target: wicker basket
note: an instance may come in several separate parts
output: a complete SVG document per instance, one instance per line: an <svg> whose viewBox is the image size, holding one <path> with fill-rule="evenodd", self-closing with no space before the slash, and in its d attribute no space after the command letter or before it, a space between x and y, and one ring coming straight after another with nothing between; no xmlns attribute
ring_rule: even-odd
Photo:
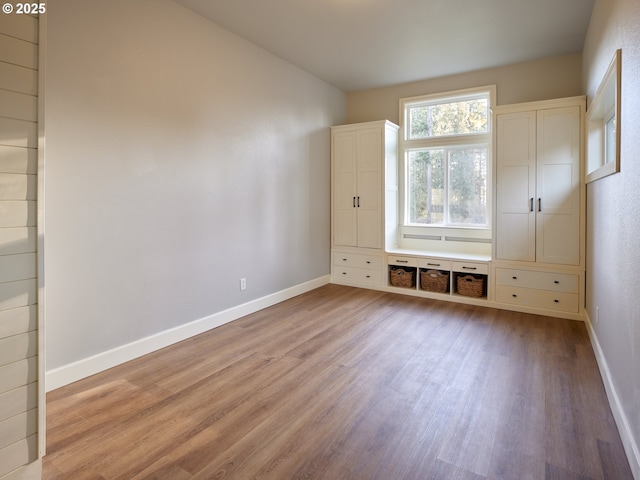
<svg viewBox="0 0 640 480"><path fill-rule="evenodd" d="M431 292L446 293L449 289L449 272L443 272L436 270L420 270L420 289Z"/></svg>
<svg viewBox="0 0 640 480"><path fill-rule="evenodd" d="M481 297L485 295L485 288L486 276L482 275L473 275L470 274L466 275L457 275L457 292L461 295L472 297Z"/></svg>
<svg viewBox="0 0 640 480"><path fill-rule="evenodd" d="M415 268L407 268L391 266L390 269L390 284L395 287L412 288L415 286L415 277L416 273Z"/></svg>

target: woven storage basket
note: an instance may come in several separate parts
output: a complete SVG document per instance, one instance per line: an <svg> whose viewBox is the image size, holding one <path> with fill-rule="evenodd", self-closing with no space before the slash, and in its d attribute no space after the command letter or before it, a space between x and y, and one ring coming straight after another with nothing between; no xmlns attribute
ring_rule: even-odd
<svg viewBox="0 0 640 480"><path fill-rule="evenodd" d="M449 290L449 272L443 272L436 270L421 270L420 275L420 288L423 290L433 292L444 293Z"/></svg>
<svg viewBox="0 0 640 480"><path fill-rule="evenodd" d="M411 288L415 286L415 268L412 269L392 266L390 269L390 285L398 287Z"/></svg>
<svg viewBox="0 0 640 480"><path fill-rule="evenodd" d="M486 277L483 275L457 275L457 292L461 295L472 297L481 297L485 295L485 285Z"/></svg>

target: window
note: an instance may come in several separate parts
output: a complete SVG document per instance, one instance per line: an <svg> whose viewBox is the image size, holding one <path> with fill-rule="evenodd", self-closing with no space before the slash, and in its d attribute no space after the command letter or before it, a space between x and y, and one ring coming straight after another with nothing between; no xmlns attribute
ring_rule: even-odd
<svg viewBox="0 0 640 480"><path fill-rule="evenodd" d="M490 186L491 107L493 87L481 89L401 100L403 138L401 144L401 153L404 159L404 225L489 228Z"/></svg>

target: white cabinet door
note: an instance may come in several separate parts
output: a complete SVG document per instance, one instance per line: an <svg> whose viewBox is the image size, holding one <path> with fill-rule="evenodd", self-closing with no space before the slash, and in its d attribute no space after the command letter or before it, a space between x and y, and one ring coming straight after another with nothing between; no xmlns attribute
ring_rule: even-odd
<svg viewBox="0 0 640 480"><path fill-rule="evenodd" d="M498 258L510 260L535 261L535 223L534 202L536 182L536 111L528 111L497 116L497 232L496 245Z"/></svg>
<svg viewBox="0 0 640 480"><path fill-rule="evenodd" d="M382 148L382 128L374 128L358 132L357 167L357 192L356 201L357 223L357 246L368 248L382 248L382 174L382 167L384 160Z"/></svg>
<svg viewBox="0 0 640 480"><path fill-rule="evenodd" d="M332 153L333 183L332 187L333 205L333 245L348 246L357 246L357 228L355 203L356 199L356 173L357 151L357 135L355 131L334 133L332 140Z"/></svg>
<svg viewBox="0 0 640 480"><path fill-rule="evenodd" d="M538 111L537 124L537 192L538 198L536 228L537 232L536 257L537 262L573 265L580 264L580 111L578 106Z"/></svg>

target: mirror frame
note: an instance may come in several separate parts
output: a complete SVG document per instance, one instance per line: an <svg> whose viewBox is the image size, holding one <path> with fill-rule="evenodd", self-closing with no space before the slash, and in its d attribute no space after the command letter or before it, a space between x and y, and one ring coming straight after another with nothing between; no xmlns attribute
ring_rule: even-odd
<svg viewBox="0 0 640 480"><path fill-rule="evenodd" d="M586 115L586 182L588 183L620 171L621 110L621 49L618 49L605 74Z"/></svg>

